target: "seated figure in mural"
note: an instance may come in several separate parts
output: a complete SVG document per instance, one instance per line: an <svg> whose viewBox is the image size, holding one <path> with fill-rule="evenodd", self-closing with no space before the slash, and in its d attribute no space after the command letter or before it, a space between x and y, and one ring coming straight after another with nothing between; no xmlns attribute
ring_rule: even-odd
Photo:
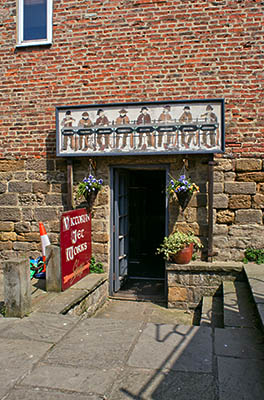
<svg viewBox="0 0 264 400"><path fill-rule="evenodd" d="M93 149L93 135L92 133L90 134L84 136L86 137L79 136L79 149L82 149L83 147L83 150ZM92 122L87 111L82 113L82 118L79 120L78 127L83 128L90 127L92 126ZM83 138L84 140L84 149L83 146Z"/></svg>
<svg viewBox="0 0 264 400"><path fill-rule="evenodd" d="M109 136L108 134L102 135L104 134L99 134L97 135L99 148L100 150L104 150L106 147L108 150L109 146ZM102 109L98 109L97 114L98 117L97 118L95 124L98 125L106 126L109 125L109 121L107 117L104 113L104 110ZM102 137L104 136L105 140L105 145L103 145L102 141Z"/></svg>
<svg viewBox="0 0 264 400"><path fill-rule="evenodd" d="M118 125L125 125L130 123L130 120L127 114L128 111L123 108L119 111L119 114L121 114L117 117L115 123ZM122 149L126 147L127 143L127 139L128 135L126 132L124 135L123 133ZM116 137L116 148L119 148L121 134L117 134Z"/></svg>
<svg viewBox="0 0 264 400"><path fill-rule="evenodd" d="M207 148L214 147L216 146L216 132L208 131L204 131L202 135L202 145ZM210 124L211 123L217 123L217 117L215 113L213 112L213 108L211 105L207 105L206 108L206 112L200 116L203 120L204 119L206 123ZM207 140L208 136L209 138L210 145L208 145Z"/></svg>
<svg viewBox="0 0 264 400"><path fill-rule="evenodd" d="M143 106L137 119L137 124L139 125L150 124L151 122L151 118L149 113L148 112L148 108L145 106ZM147 142L148 146L150 146L155 147L153 135L150 133L146 133L147 138ZM143 138L143 134L139 134L139 139L138 148L142 148L144 151L146 148L146 144L144 143L143 147L142 144Z"/></svg>
<svg viewBox="0 0 264 400"><path fill-rule="evenodd" d="M179 119L180 124L184 125L185 124L190 124L192 121L192 114L190 110L190 106L185 106L181 115ZM193 140L194 140L194 133L190 133L186 134L187 133L182 132L182 139L181 143L183 147L188 148ZM187 142L186 140L187 137Z"/></svg>
<svg viewBox="0 0 264 400"><path fill-rule="evenodd" d="M65 114L65 116L62 121L61 124L64 128L72 128L75 121L76 120L72 117L71 112L70 110L67 110ZM63 136L63 139L62 150L67 150L68 144L68 136ZM70 138L70 146L73 151L75 148L75 140L74 135L71 135Z"/></svg>
<svg viewBox="0 0 264 400"><path fill-rule="evenodd" d="M170 105L165 105L163 108L163 110L158 119L158 122L161 123L167 124L171 122L172 120L171 113L170 115L171 107ZM168 133L167 136L167 142L163 144L165 149L173 142L171 133ZM165 135L163 133L159 132L157 136L158 136L158 144L157 142L158 147L162 147L162 145L163 135L165 139Z"/></svg>

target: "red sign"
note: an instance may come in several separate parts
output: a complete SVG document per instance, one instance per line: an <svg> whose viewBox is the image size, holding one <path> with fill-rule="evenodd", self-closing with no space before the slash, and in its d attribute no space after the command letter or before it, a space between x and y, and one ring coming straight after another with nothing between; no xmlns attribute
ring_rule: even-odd
<svg viewBox="0 0 264 400"><path fill-rule="evenodd" d="M62 291L68 288L88 274L90 265L91 255L91 221L90 214L88 214L86 209L78 209L76 210L67 212L62 214L61 219L60 236L61 258Z"/></svg>

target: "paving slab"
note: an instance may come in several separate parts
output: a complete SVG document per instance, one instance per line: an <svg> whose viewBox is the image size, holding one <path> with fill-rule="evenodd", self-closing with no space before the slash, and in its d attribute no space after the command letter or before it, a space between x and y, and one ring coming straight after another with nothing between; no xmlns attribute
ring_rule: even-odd
<svg viewBox="0 0 264 400"><path fill-rule="evenodd" d="M2 317L1 319L0 317L0 335L1 337L1 332L7 329L7 327L12 326L14 326L17 321L21 321L21 319L19 318L6 318Z"/></svg>
<svg viewBox="0 0 264 400"><path fill-rule="evenodd" d="M101 318L119 320L142 321L146 320L146 307L147 303L134 301L116 300L108 300L104 306L96 313L95 318Z"/></svg>
<svg viewBox="0 0 264 400"><path fill-rule="evenodd" d="M260 331L256 329L244 328L227 328L223 329L215 329L215 352L217 355L234 357L247 358L264 359L264 345L263 336Z"/></svg>
<svg viewBox="0 0 264 400"><path fill-rule="evenodd" d="M190 327L181 325L157 324L153 324L149 323L144 329L138 340L132 353L128 361L129 366L160 369L170 369L178 371L199 372L212 372L212 329L205 327L200 327L194 326Z"/></svg>
<svg viewBox="0 0 264 400"><path fill-rule="evenodd" d="M264 361L260 360L238 359L230 357L218 357L217 360L218 368L219 390L219 400L263 400L264 396Z"/></svg>
<svg viewBox="0 0 264 400"><path fill-rule="evenodd" d="M155 323L171 323L177 324L192 325L193 317L193 313L189 313L183 310L169 309L164 306L160 305L150 302L143 302L120 300L108 300L104 307L96 313L95 318L103 318L121 320L126 320L143 321Z"/></svg>
<svg viewBox="0 0 264 400"><path fill-rule="evenodd" d="M82 321L72 330L64 338L46 357L46 361L50 363L57 363L80 367L99 368L103 368L107 369L120 366L124 363L130 348L139 334L141 329L142 322L132 321L120 321L92 318Z"/></svg>
<svg viewBox="0 0 264 400"><path fill-rule="evenodd" d="M50 365L42 363L36 367L32 373L23 380L20 384L23 385L38 387L44 387L52 389L65 390L69 390L86 393L94 393L103 395L108 391L109 391L116 376L120 373L120 369L113 368L109 369L83 368L67 366L69 367L58 365Z"/></svg>
<svg viewBox="0 0 264 400"><path fill-rule="evenodd" d="M67 393L48 389L38 388L14 388L8 395L4 400L49 400L53 399L60 400L96 400L103 399L102 396L98 397L98 395L89 393L83 394L71 392Z"/></svg>
<svg viewBox="0 0 264 400"><path fill-rule="evenodd" d="M15 382L31 369L34 364L51 348L51 344L41 342L25 340L17 340L6 338L0 338L0 347L1 351L0 364L0 368L1 372L0 377L0 399L15 383Z"/></svg>
<svg viewBox="0 0 264 400"><path fill-rule="evenodd" d="M110 394L106 399L113 400L123 400L130 399L147 400L151 399L162 400L195 400L199 399L208 400L216 400L216 386L212 375L169 371L152 370L140 368L126 368L116 379Z"/></svg>
<svg viewBox="0 0 264 400"><path fill-rule="evenodd" d="M191 326L193 322L194 314L193 312L189 312L184 310L170 309L160 305L151 303L146 303L147 321L152 323L159 324L172 324L187 325Z"/></svg>
<svg viewBox="0 0 264 400"><path fill-rule="evenodd" d="M32 313L29 318L18 319L16 323L12 323L9 318L9 323L5 324L7 325L1 329L1 325L6 325L0 322L0 337L4 337L16 339L24 339L42 341L50 343L56 343L79 321L78 317L71 316L58 315L43 313Z"/></svg>

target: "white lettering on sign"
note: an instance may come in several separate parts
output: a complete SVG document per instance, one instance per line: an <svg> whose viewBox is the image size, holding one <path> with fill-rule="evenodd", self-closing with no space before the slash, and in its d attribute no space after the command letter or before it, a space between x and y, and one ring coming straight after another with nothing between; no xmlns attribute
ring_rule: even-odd
<svg viewBox="0 0 264 400"><path fill-rule="evenodd" d="M69 216L65 217L63 219L63 227L64 229L63 228L64 232L66 229L66 231L70 229L70 225Z"/></svg>
<svg viewBox="0 0 264 400"><path fill-rule="evenodd" d="M71 226L73 226L87 222L90 220L90 216L86 214L78 216L76 216L71 218Z"/></svg>
<svg viewBox="0 0 264 400"><path fill-rule="evenodd" d="M72 246L68 248L66 248L66 261L72 261L76 255L77 255L87 250L88 246L87 247L87 242L85 242L77 246L76 247Z"/></svg>
<svg viewBox="0 0 264 400"><path fill-rule="evenodd" d="M71 233L71 238L72 244L74 244L79 240L83 238L84 238L84 229L80 229L82 230L73 230Z"/></svg>

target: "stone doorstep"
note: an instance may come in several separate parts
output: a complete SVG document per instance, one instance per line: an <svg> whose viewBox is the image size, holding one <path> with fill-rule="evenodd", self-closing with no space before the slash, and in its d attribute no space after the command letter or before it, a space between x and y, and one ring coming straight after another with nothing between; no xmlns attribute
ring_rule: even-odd
<svg viewBox="0 0 264 400"><path fill-rule="evenodd" d="M62 292L57 293L55 292L46 292L40 293L37 297L35 294L35 300L33 303L33 311L44 312L55 314L66 314L77 305L84 301L95 292L106 282L107 278L107 274L89 274L74 285L70 288Z"/></svg>

